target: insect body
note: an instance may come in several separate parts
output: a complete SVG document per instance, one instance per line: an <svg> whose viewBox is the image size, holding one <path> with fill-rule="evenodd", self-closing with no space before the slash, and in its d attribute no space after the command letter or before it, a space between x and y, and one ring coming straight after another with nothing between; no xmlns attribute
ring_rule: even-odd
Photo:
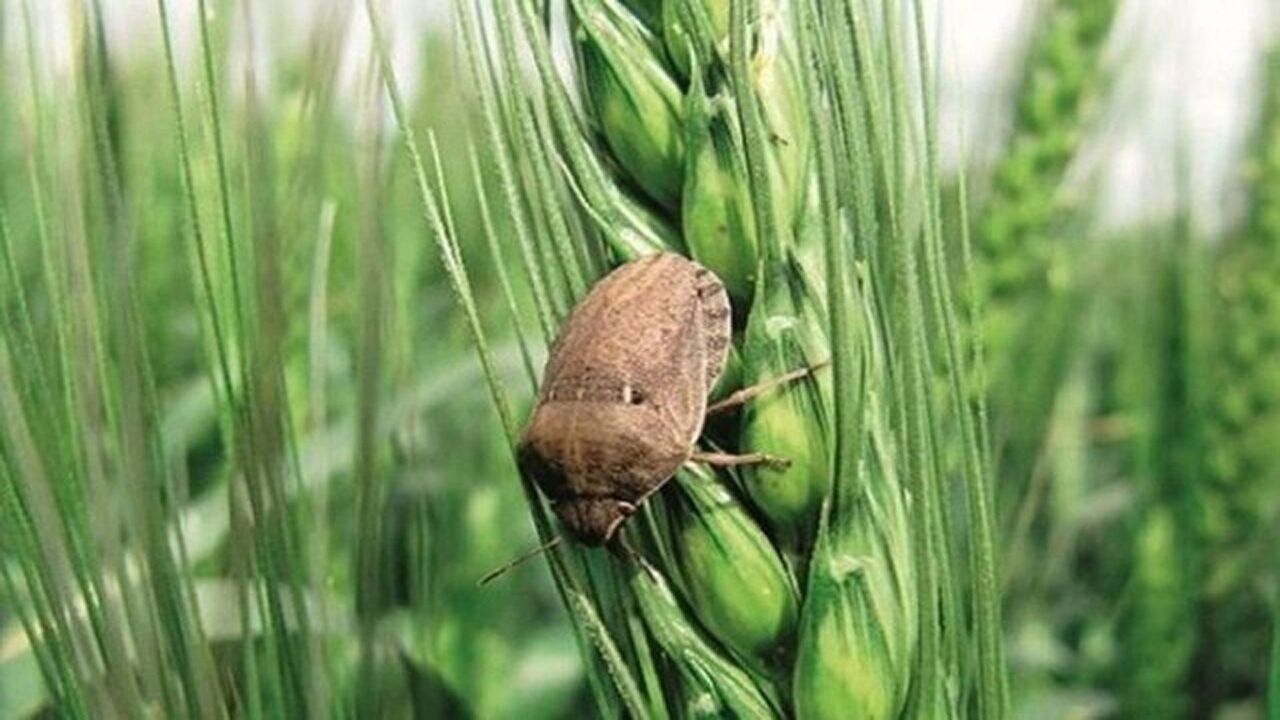
<svg viewBox="0 0 1280 720"><path fill-rule="evenodd" d="M603 545L646 497L661 488L682 464L695 457L694 446L702 430L709 392L724 369L731 334L730 303L722 283L707 269L677 254L658 254L623 265L598 283L572 312L551 349L536 407L519 443L518 456L522 470L536 481L571 535L587 545Z"/></svg>

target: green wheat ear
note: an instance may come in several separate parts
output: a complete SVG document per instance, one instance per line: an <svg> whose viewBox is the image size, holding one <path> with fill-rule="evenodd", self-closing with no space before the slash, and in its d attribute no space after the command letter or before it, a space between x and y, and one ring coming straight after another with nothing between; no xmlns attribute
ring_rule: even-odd
<svg viewBox="0 0 1280 720"><path fill-rule="evenodd" d="M1273 628L1271 676L1267 692L1271 717L1280 711L1280 596L1276 593L1277 569L1274 562L1263 568L1245 558L1270 558L1276 520L1280 511L1280 440L1280 323L1276 316L1280 294L1280 116L1280 48L1273 46L1264 56L1260 74L1261 100L1254 123L1245 174L1248 202L1244 224L1220 245L1213 261L1213 291L1214 317L1212 395L1207 463L1209 476L1207 534L1211 556L1207 602L1214 613L1231 617L1254 617L1267 605L1271 606ZM1224 624L1211 630L1217 643L1230 644L1241 626ZM1262 651L1261 637L1249 639L1250 657ZM1259 575L1270 585L1259 592Z"/></svg>
<svg viewBox="0 0 1280 720"><path fill-rule="evenodd" d="M502 196L487 212L509 214L522 254L508 266L511 285L531 288L546 341L580 294L574 285L626 260L663 249L687 252L723 278L735 306L735 380L745 384L814 365L818 372L710 425L709 441L724 448L785 454L793 461L785 472L752 468L733 477L685 471L623 530L647 564L572 548L553 560L553 574L579 633L600 712L662 717L687 713L932 715L973 695L986 718L1003 715L1004 677L982 423L974 412L953 279L945 271L952 251L942 233L930 52L918 3L905 12L870 1L570 0L567 29L547 20L535 3L459 5L459 30L477 89L484 147L492 156ZM954 511L941 502L944 473L939 459L961 455L965 502ZM552 57L554 46L574 48L574 67L566 75ZM547 509L535 493L527 492L536 523L549 529ZM969 636L977 641L976 672L958 649ZM469 249L455 239L443 251L453 264ZM936 363L924 350L934 340L948 351ZM970 543L953 533L953 512L969 530ZM583 567L588 585L558 566ZM954 695L945 686L956 678L969 689ZM574 266L576 256L606 260ZM967 557L967 572L950 566Z"/></svg>

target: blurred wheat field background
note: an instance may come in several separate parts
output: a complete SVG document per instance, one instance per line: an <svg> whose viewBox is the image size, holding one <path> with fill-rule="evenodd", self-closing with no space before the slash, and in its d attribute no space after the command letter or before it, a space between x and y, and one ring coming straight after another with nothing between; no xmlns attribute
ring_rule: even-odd
<svg viewBox="0 0 1280 720"><path fill-rule="evenodd" d="M0 0L0 610L0 718L289 717L1280 718L1280 5L1222 11L1254 14L1259 47L1203 41L1251 69L1238 141L1206 151L1194 61L1151 62L1172 7L1140 0L1028 0L990 41L1000 49L986 66L956 60L961 11L922 0L443 0L418 3L240 0ZM787 469L686 467L627 524L628 553L564 544L481 587L484 574L564 531L512 454L558 328L594 280L626 260L660 251L685 253L717 272L734 303L731 362L711 397L806 366L818 372L707 424L705 447L784 456ZM1133 134L1149 139L1134 173Z"/></svg>

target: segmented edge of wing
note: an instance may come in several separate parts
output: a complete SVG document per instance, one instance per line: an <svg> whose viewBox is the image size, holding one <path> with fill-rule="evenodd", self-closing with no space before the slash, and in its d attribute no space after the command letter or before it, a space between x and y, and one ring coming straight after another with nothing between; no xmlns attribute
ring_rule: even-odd
<svg viewBox="0 0 1280 720"><path fill-rule="evenodd" d="M695 267L696 289L700 304L706 348L706 392L709 393L719 379L725 368L732 331L730 300L723 284L710 270L697 263L693 263Z"/></svg>

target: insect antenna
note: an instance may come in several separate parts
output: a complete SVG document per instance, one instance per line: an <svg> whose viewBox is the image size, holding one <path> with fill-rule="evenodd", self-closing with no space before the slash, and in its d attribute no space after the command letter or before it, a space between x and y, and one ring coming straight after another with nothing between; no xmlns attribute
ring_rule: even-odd
<svg viewBox="0 0 1280 720"><path fill-rule="evenodd" d="M478 585L483 586L528 560L552 549L559 545L563 540L562 536L557 535L545 543L530 550L486 574L478 581Z"/></svg>

